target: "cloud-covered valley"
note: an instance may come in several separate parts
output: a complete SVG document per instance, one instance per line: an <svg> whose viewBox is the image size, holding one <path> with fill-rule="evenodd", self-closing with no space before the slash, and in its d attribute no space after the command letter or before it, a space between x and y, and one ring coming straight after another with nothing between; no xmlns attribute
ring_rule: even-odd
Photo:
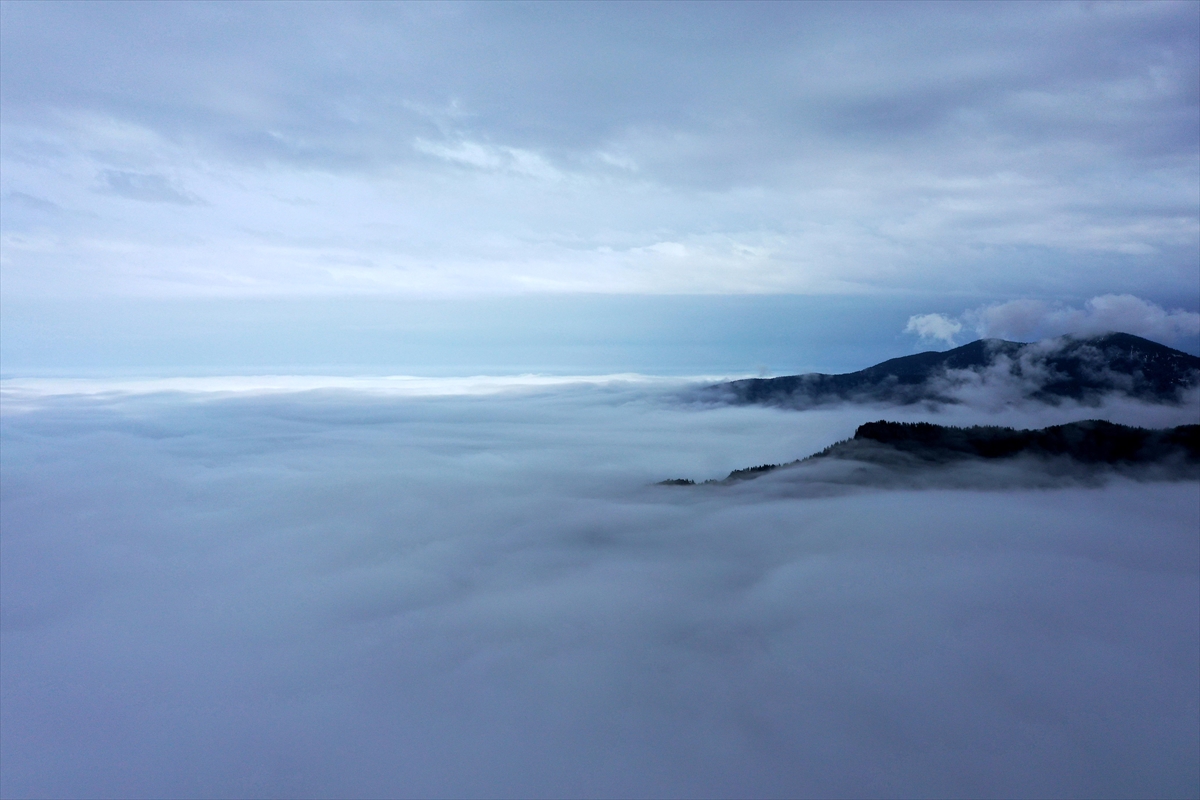
<svg viewBox="0 0 1200 800"><path fill-rule="evenodd" d="M719 477L736 467L808 456L874 418L1037 427L1091 417L1152 427L1196 422L1197 406L1149 406L1125 398L1094 406L832 407L807 411L683 402L678 383L613 380L406 393L371 387L139 386L78 393L78 387L8 385L2 425L3 795L22 796L1189 796L1200 778L1195 719L1200 712L1199 487L1193 482L1111 482L1057 489L861 490L838 496L790 496L768 478L714 491L676 491L650 484L667 476Z"/></svg>

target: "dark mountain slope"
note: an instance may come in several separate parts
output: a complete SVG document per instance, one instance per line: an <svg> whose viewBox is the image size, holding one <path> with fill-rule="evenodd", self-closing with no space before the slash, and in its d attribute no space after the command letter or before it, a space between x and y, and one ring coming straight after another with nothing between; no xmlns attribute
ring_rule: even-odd
<svg viewBox="0 0 1200 800"><path fill-rule="evenodd" d="M1172 460L1200 462L1200 424L1155 430L1126 426L1099 420L1088 420L1034 430L1019 430L998 426L950 427L927 423L904 423L881 421L864 424L857 429L854 438L834 445L811 458L838 457L858 458L863 451L853 443L869 443L883 445L930 462L944 462L967 458L998 459L1024 455L1047 457L1064 456L1085 464L1149 464Z"/></svg>
<svg viewBox="0 0 1200 800"><path fill-rule="evenodd" d="M1029 344L993 339L980 340L945 352L934 351L892 359L854 373L831 375L815 373L774 378L740 380L708 387L706 395L737 404L755 403L803 408L834 402L884 402L902 404L921 402L956 403L966 388L992 388L1012 396L1026 397L1052 403L1068 398L1086 402L1112 392L1152 402L1178 402L1183 391L1200 384L1200 358L1130 334L1112 333L1088 338L1067 337Z"/></svg>
<svg viewBox="0 0 1200 800"><path fill-rule="evenodd" d="M1033 361L1039 360L1054 373L1054 377L1043 384L1041 394L1047 397L1070 397L1079 400L1091 393L1115 390L1146 400L1175 400L1179 392L1200 382L1200 358L1143 338L1124 333L1111 333L1106 335L1084 339L1066 338L1060 347L1050 348L1044 353L1029 349L1037 345L1026 345Z"/></svg>
<svg viewBox="0 0 1200 800"><path fill-rule="evenodd" d="M1024 458L1029 463L1072 463L1085 470L1115 470L1137 476L1139 468L1158 467L1153 478L1194 478L1200 476L1200 424L1153 430L1121 425L1099 420L1089 420L1034 430L1019 430L998 426L952 427L926 423L873 422L859 426L852 439L841 441L812 456L785 464L767 464L733 471L723 480L705 481L710 484L729 484L755 478L776 470L836 461L849 461L875 465L912 474L967 462L994 462ZM692 485L692 480L664 480L661 485Z"/></svg>

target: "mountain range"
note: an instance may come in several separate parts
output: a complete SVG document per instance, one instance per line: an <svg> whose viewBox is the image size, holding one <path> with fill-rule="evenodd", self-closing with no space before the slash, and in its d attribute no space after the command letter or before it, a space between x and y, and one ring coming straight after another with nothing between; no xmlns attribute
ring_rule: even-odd
<svg viewBox="0 0 1200 800"><path fill-rule="evenodd" d="M1095 404L1101 396L1113 393L1155 403L1179 403L1185 392L1200 385L1200 358L1128 333L1110 333L1091 337L1064 337L1028 343L985 338L947 351L933 351L895 358L856 372L841 374L816 373L725 382L704 388L704 398L736 404L761 404L800 408L843 402L894 403L959 403L979 392L1001 399L1032 399L1055 404L1066 399Z"/></svg>

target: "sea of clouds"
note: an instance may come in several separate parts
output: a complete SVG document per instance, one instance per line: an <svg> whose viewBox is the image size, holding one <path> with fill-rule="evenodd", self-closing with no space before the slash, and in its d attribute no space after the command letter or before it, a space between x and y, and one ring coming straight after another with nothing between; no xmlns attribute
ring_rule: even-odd
<svg viewBox="0 0 1200 800"><path fill-rule="evenodd" d="M896 408L849 406L801 411L692 402L685 381L616 378L427 380L209 379L180 383L5 381L1 420L0 603L0 794L6 797L777 796L1190 797L1200 783L1200 484L1112 479L1100 485L1026 489L981 475L957 489L858 487L825 495L790 491L777 475L733 486L653 487L662 478L718 479L732 469L807 456L877 418L1038 427L1092 417L1153 427L1197 422L1200 405L1150 406L1115 399L1096 408L1022 403Z"/></svg>

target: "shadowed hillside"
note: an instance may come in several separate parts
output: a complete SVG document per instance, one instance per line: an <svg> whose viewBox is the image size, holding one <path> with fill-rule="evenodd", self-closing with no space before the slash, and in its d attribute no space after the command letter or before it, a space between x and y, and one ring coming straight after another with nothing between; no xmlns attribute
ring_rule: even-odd
<svg viewBox="0 0 1200 800"><path fill-rule="evenodd" d="M1200 476L1200 424L1155 430L1125 426L1096 419L1032 430L1019 430L998 426L950 427L928 423L872 422L860 426L852 439L841 441L812 456L785 464L768 464L732 471L724 480L709 480L705 484L727 484L752 479L776 470L834 460L859 462L912 472L964 462L1004 461L1024 457L1027 463L1070 462L1085 468L1112 468L1126 472L1141 467L1162 467L1152 477L1179 478ZM678 479L664 481L659 485L694 485L694 480Z"/></svg>
<svg viewBox="0 0 1200 800"><path fill-rule="evenodd" d="M852 439L832 446L812 457L857 457L856 444L865 442L881 444L932 462L942 462L966 458L999 459L1023 454L1050 457L1065 456L1085 464L1148 464L1173 459L1200 461L1200 425L1188 425L1159 430L1151 430L1121 425L1099 420L1089 420L1035 430L1018 430L998 426L950 427L921 422L913 423L879 421L860 425Z"/></svg>
<svg viewBox="0 0 1200 800"><path fill-rule="evenodd" d="M994 395L1056 403L1066 398L1091 403L1110 392L1154 403L1179 403L1183 392L1200 384L1200 358L1125 332L1088 338L1067 337L1028 344L987 338L944 352L928 352L892 359L853 373L831 375L816 373L761 379L746 379L707 387L705 396L734 404L764 404L800 408L839 402L880 402L902 404L922 402L957 403L972 389L990 390Z"/></svg>

